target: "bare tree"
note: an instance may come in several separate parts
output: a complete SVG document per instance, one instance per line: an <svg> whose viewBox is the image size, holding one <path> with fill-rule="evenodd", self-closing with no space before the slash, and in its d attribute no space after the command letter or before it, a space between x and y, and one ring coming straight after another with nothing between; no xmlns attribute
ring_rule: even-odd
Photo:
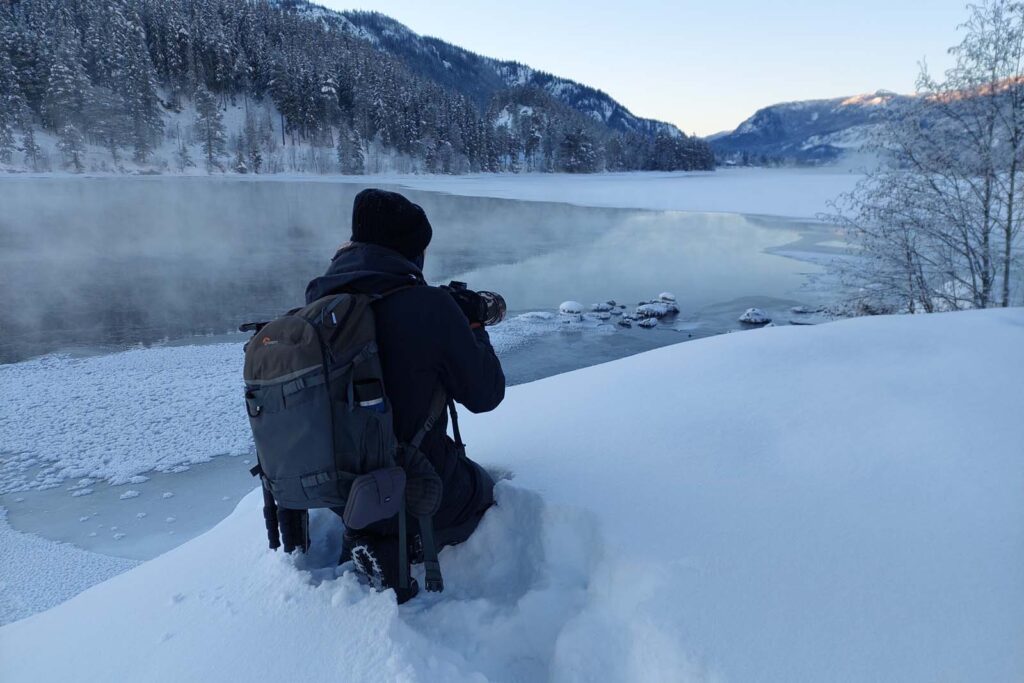
<svg viewBox="0 0 1024 683"><path fill-rule="evenodd" d="M939 82L922 66L915 101L890 111L873 144L883 163L852 192L839 200L834 220L843 226L859 254L841 266L842 273L859 285L860 302L866 311L906 310L911 312L1009 306L1015 281L1024 195L1020 174L1024 168L1024 3L1007 0L989 0L979 5L970 5L963 42L950 50L956 61Z"/></svg>

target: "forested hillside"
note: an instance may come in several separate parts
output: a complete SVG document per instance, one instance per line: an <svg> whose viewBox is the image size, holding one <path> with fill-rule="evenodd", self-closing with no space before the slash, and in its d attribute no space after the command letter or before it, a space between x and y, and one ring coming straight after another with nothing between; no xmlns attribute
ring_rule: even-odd
<svg viewBox="0 0 1024 683"><path fill-rule="evenodd" d="M380 26L402 26L378 14L355 14L354 19L301 1L235 0L0 0L0 166L41 170L207 169L211 171L357 173L395 170L412 172L663 170L710 168L714 162L707 144L667 124L638 119L604 93L517 65L528 77L474 84L474 91L437 75L426 55L418 63L405 42L402 49L381 40ZM508 67L434 40L464 60Z"/></svg>

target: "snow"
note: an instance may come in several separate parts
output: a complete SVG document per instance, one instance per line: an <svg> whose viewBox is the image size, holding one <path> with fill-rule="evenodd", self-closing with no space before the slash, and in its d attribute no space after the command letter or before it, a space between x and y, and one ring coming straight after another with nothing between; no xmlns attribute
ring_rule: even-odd
<svg viewBox="0 0 1024 683"><path fill-rule="evenodd" d="M757 308L748 308L737 320L742 323L753 324L765 324L771 322L771 317L761 309Z"/></svg>
<svg viewBox="0 0 1024 683"><path fill-rule="evenodd" d="M389 594L372 594L333 566L342 530L332 514L314 514L311 556L292 558L265 550L258 490L212 531L49 610L0 629L0 659L10 680L266 680L294 678L298 664L304 680L434 680L1020 681L1024 676L1020 645L1024 629L1021 537L1024 426L1018 415L1024 365L1015 360L1024 344L1024 309L859 319L812 327L780 327L703 339L509 389L499 411L461 420L473 456L489 467L510 470L515 478L498 484L498 503L469 542L441 553L448 589L397 608Z"/></svg>
<svg viewBox="0 0 1024 683"><path fill-rule="evenodd" d="M110 557L82 550L70 545L51 542L30 534L20 533L11 529L6 520L6 512L0 507L0 624L16 621L59 604L90 587L138 565L135 561ZM11 657L0 655L4 670ZM38 581L42 574L51 579L45 583ZM0 654L5 650L0 642Z"/></svg>
<svg viewBox="0 0 1024 683"><path fill-rule="evenodd" d="M0 462L0 492L54 486L67 479L89 477L121 485L150 470L166 471L226 454L248 454L252 437L243 413L239 418L238 402L241 390L242 349L237 343L204 346L139 349L111 355L83 358L50 356L18 364L0 365L0 386L16 386L0 407L0 423L3 427L5 457ZM92 489L81 489L72 495L84 495Z"/></svg>
<svg viewBox="0 0 1024 683"><path fill-rule="evenodd" d="M746 214L813 220L830 211L829 204L843 193L851 191L863 175L853 170L855 164L842 167L790 168L725 167L712 172L626 172L587 174L563 174L543 173L440 175L386 172L363 175L325 175L294 173L224 175L232 180L250 182L285 182L346 183L364 185L387 186L467 196L491 197L528 201L557 202L593 207ZM91 170L96 164L89 161L90 171L77 176L69 173L12 173L13 178L53 176L90 178L110 174ZM397 166L399 161L382 155L380 163L386 168ZM854 138L835 143L854 146L861 142L857 131L852 131ZM189 168L184 175L206 175L205 169ZM172 168L165 168L162 174L175 175Z"/></svg>
<svg viewBox="0 0 1024 683"><path fill-rule="evenodd" d="M575 301L565 301L559 305L559 312L566 315L577 315L582 314L584 307L582 303Z"/></svg>
<svg viewBox="0 0 1024 683"><path fill-rule="evenodd" d="M355 176L336 178L342 182L395 184L405 188L471 196L480 196L533 201L548 201L595 207L712 212L727 212L811 219L829 211L828 203L843 193L851 191L863 175L838 167L777 169L744 168L721 168L713 172L641 172L588 174L481 174L446 176L387 174L375 176Z"/></svg>
<svg viewBox="0 0 1024 683"><path fill-rule="evenodd" d="M91 485L101 480L115 485L145 483L147 472L184 472L191 466L221 456L249 455L253 444L246 414L241 408L243 351L240 343L142 348L102 356L78 358L58 354L22 363L0 365L0 386L20 387L0 404L0 424L4 438L0 463L0 494L22 490L52 488L72 478L81 481L68 489L75 498L95 493ZM550 312L536 312L516 316L488 329L494 349L502 355L539 336L556 332L563 326ZM139 495L138 491L128 489L119 497L124 501Z"/></svg>

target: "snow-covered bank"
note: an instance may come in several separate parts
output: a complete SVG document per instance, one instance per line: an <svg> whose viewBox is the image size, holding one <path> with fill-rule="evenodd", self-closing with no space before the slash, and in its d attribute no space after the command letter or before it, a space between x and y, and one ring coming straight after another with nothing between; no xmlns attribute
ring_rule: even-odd
<svg viewBox="0 0 1024 683"><path fill-rule="evenodd" d="M456 176L396 175L341 177L342 180L372 184L388 182L412 189L520 200L561 202L592 207L736 213L812 219L829 210L828 203L853 188L863 175L845 168L822 167L781 169L763 168L723 168L713 172L645 172L586 174L481 174Z"/></svg>
<svg viewBox="0 0 1024 683"><path fill-rule="evenodd" d="M713 172L631 172L584 174L543 173L442 175L384 173L368 175L323 175L284 173L269 175L225 175L201 176L217 180L256 182L285 182L350 183L373 186L388 186L458 195L544 202L559 202L591 207L747 214L811 220L829 210L828 203L853 188L863 175L846 167L789 168L745 168L721 168ZM41 177L106 177L106 174L88 173L79 176L67 173L53 174L0 174L0 181L23 180ZM136 176L141 181L165 176Z"/></svg>
<svg viewBox="0 0 1024 683"><path fill-rule="evenodd" d="M0 629L0 661L11 680L311 680L438 680L1019 681L1024 675L1024 613L1023 460L1024 426L1017 415L1024 378L1024 309L928 316L858 319L815 327L780 327L701 340L513 388L498 412L463 419L472 454L488 465L512 469L515 479L499 484L499 503L469 543L441 554L449 590L397 608L387 595L368 594L348 575L336 577L332 565L341 531L328 514L315 517L315 551L297 562L265 550L258 498L252 494L215 530L55 608Z"/></svg>

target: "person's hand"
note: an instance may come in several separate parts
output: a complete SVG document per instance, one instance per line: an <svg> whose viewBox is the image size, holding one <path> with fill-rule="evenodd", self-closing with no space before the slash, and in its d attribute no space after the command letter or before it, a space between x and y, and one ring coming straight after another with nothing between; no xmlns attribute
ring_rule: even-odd
<svg viewBox="0 0 1024 683"><path fill-rule="evenodd" d="M467 319L471 324L480 325L484 314L484 303L478 293L474 291L466 289L448 289L449 292Z"/></svg>

